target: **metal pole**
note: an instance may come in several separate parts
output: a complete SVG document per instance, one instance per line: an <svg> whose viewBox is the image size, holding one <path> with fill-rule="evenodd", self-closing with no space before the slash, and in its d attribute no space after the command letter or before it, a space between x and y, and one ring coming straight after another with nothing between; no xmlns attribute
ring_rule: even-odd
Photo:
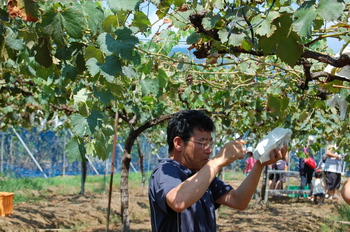
<svg viewBox="0 0 350 232"><path fill-rule="evenodd" d="M48 178L47 176L39 164L36 160L35 158L29 149L24 142L20 136L12 126L12 128L15 134L18 138L22 144L25 148L26 150L29 154L39 169L43 174L46 179Z"/></svg>
<svg viewBox="0 0 350 232"><path fill-rule="evenodd" d="M66 140L66 135L64 135L64 142L63 157L63 165L62 176L65 176L66 174L66 156L65 152Z"/></svg>
<svg viewBox="0 0 350 232"><path fill-rule="evenodd" d="M269 195L268 190L269 190L268 181L268 166L265 166L263 170L264 174L264 178L265 188L264 190L261 190L265 192L264 196L264 200L265 204L266 205L268 201L268 193Z"/></svg>
<svg viewBox="0 0 350 232"><path fill-rule="evenodd" d="M88 156L85 156L88 160L93 169L98 176L99 174L99 173L92 163L91 160Z"/></svg>

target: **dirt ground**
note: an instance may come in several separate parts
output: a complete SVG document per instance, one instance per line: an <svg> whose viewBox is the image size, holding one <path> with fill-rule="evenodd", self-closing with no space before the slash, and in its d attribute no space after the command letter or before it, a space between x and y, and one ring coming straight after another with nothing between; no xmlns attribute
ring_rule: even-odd
<svg viewBox="0 0 350 232"><path fill-rule="evenodd" d="M87 193L83 196L78 194L64 195L56 194L54 189L50 189L45 195L45 200L29 203L18 203L14 204L13 214L5 217L0 217L0 231L12 232L31 231L68 231L93 232L106 231L106 220L108 201L108 194L93 194ZM323 231L323 227L326 223L334 231L339 231L339 225L343 226L343 231L350 231L350 226L345 222L336 221L337 209L343 203L343 199L335 200L328 200L321 206L311 204L309 200L286 197L269 197L268 205L262 204L255 205L254 199L246 210L240 211L223 206L218 210L217 215L218 232L239 231ZM130 190L130 199L129 206L131 231L137 231L142 232L151 231L147 190L139 188ZM121 231L120 208L120 195L117 189L112 196L112 202L109 226L109 231ZM32 195L38 195L38 192L33 192ZM329 215L333 215L330 219Z"/></svg>

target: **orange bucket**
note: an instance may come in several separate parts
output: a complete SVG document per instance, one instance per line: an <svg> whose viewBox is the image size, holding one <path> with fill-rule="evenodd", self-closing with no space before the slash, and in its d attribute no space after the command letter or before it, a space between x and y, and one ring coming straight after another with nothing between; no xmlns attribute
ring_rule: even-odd
<svg viewBox="0 0 350 232"><path fill-rule="evenodd" d="M6 192L0 192L0 216L4 217L5 216L13 213L13 205L14 193Z"/></svg>

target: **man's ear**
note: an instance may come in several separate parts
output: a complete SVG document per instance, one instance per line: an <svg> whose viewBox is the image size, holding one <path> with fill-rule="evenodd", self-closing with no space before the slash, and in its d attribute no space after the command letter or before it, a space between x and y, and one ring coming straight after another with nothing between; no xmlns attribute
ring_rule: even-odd
<svg viewBox="0 0 350 232"><path fill-rule="evenodd" d="M177 151L182 151L184 145L184 141L178 136L176 136L173 141L174 145L174 147L176 150Z"/></svg>

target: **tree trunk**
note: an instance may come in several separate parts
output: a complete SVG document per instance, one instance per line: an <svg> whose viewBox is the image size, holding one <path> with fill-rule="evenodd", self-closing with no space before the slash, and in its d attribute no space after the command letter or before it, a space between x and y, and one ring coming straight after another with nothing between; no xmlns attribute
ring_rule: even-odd
<svg viewBox="0 0 350 232"><path fill-rule="evenodd" d="M267 176L268 168L266 165L263 170L263 180L261 192L261 200L265 199L265 193L267 192L265 192L267 185L266 187L267 180Z"/></svg>
<svg viewBox="0 0 350 232"><path fill-rule="evenodd" d="M142 178L141 185L142 189L145 187L146 177L145 175L143 162L144 158L144 154L141 150L140 142L138 138L137 141L137 145L139 157L140 163L140 167Z"/></svg>
<svg viewBox="0 0 350 232"><path fill-rule="evenodd" d="M122 232L129 232L130 230L129 212L128 209L129 204L128 181L129 173L131 158L131 153L132 147L135 141L139 135L147 129L158 124L159 123L171 118L174 115L166 115L157 119L147 122L135 130L132 124L129 119L125 114L121 113L120 116L121 118L129 123L130 127L130 131L129 135L126 140L123 154L122 163L121 184L120 188L121 194L121 204L122 226Z"/></svg>
<svg viewBox="0 0 350 232"><path fill-rule="evenodd" d="M129 232L130 230L129 211L128 212L129 202L128 181L130 165L131 160L131 156L128 151L127 152L125 148L124 150L122 162L121 184L120 188L121 194L121 205L122 225L122 232Z"/></svg>
<svg viewBox="0 0 350 232"><path fill-rule="evenodd" d="M81 190L80 194L83 195L84 195L85 191L85 184L87 173L87 162L83 161L80 163L82 164L82 168L81 172L82 176L81 183Z"/></svg>

